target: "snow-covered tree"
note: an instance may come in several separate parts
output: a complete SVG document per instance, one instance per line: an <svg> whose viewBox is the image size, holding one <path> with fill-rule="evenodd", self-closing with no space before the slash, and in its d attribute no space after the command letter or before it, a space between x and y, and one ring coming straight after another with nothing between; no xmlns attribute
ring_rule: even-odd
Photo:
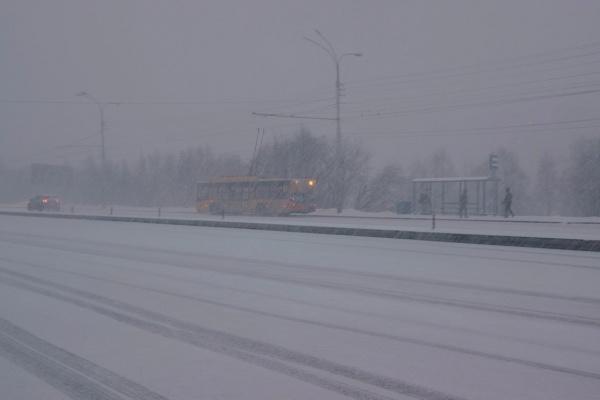
<svg viewBox="0 0 600 400"><path fill-rule="evenodd" d="M537 175L534 197L534 201L536 205L536 214L547 215L553 215L557 210L557 201L562 188L557 169L557 164L554 158L550 154L545 154L540 160Z"/></svg>
<svg viewBox="0 0 600 400"><path fill-rule="evenodd" d="M394 165L388 165L371 179L361 185L358 191L355 202L355 209L365 211L394 211L396 203L402 199L410 198L410 194L411 186L407 179L403 177L400 166Z"/></svg>
<svg viewBox="0 0 600 400"><path fill-rule="evenodd" d="M569 196L568 201L571 208L576 215L587 216L600 216L600 138L586 138L578 141L573 145L570 162L566 175L568 179L568 192Z"/></svg>
<svg viewBox="0 0 600 400"><path fill-rule="evenodd" d="M456 175L456 170L452 161L444 149L439 149L434 152L430 158L428 165L431 176L428 176L432 178L455 177Z"/></svg>

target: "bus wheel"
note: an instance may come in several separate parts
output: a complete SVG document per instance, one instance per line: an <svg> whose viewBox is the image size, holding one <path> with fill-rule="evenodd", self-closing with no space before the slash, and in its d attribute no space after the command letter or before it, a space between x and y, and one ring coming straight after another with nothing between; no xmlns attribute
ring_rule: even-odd
<svg viewBox="0 0 600 400"><path fill-rule="evenodd" d="M209 212L212 214L216 215L221 213L221 206L216 203L211 203L209 207Z"/></svg>
<svg viewBox="0 0 600 400"><path fill-rule="evenodd" d="M258 204L256 208L256 214L260 216L265 216L266 214L266 207L262 204Z"/></svg>

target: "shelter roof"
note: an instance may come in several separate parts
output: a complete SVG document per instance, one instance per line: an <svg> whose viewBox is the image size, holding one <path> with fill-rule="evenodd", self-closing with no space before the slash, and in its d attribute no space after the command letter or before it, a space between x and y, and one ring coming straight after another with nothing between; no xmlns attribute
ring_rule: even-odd
<svg viewBox="0 0 600 400"><path fill-rule="evenodd" d="M488 176L484 176L482 177L457 177L435 178L420 178L411 180L414 182L474 182L489 181L500 180L494 177Z"/></svg>

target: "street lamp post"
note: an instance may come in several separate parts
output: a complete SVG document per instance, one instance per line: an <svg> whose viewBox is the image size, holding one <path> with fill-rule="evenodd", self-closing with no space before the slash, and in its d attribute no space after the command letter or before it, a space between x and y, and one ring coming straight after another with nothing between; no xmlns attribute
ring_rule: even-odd
<svg viewBox="0 0 600 400"><path fill-rule="evenodd" d="M104 106L110 103L102 104L95 98L86 92L82 91L83 92L77 93L77 96L85 97L89 99L94 102L98 106L100 113L100 123L101 127L100 131L101 139L101 154L102 170L101 195L102 207L105 208L105 197L106 175L106 164L105 141L105 129L104 110Z"/></svg>
<svg viewBox="0 0 600 400"><path fill-rule="evenodd" d="M100 132L101 136L101 152L102 166L104 170L106 166L105 143L105 137L104 133L105 131L104 110L104 106L96 99L92 96L86 92L82 91L83 92L77 93L77 96L85 97L91 100L96 103L100 111L100 120L101 128Z"/></svg>
<svg viewBox="0 0 600 400"><path fill-rule="evenodd" d="M351 56L362 57L363 53L345 53L338 57L331 43L321 34L319 30L314 30L321 38L326 43L327 47L315 41L305 37L304 39L321 48L329 55L335 64L336 74L336 151L335 172L336 186L334 202L337 208L337 212L338 214L342 212L344 197L342 193L343 189L342 174L342 135L340 111L341 86L340 79L340 63L344 56Z"/></svg>

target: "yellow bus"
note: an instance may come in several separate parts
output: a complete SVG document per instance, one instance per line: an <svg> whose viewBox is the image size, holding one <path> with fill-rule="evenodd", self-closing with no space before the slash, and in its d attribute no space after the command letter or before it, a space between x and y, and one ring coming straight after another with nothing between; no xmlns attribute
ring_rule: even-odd
<svg viewBox="0 0 600 400"><path fill-rule="evenodd" d="M288 215L292 213L309 213L315 211L316 207L315 195L316 183L313 179L263 179L253 176L239 176L237 177L223 177L197 183L196 206L198 212L208 212L212 214L240 214L244 213L262 215Z"/></svg>

